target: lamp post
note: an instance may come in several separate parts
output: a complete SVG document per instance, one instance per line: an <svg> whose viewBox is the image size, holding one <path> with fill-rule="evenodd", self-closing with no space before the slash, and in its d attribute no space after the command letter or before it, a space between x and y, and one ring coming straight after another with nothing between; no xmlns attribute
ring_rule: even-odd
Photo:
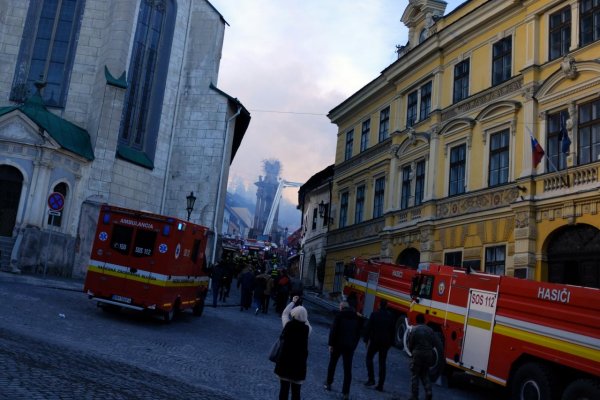
<svg viewBox="0 0 600 400"><path fill-rule="evenodd" d="M321 201L318 205L318 209L319 215L322 219L323 218L325 213L325 205L323 200L321 200Z"/></svg>
<svg viewBox="0 0 600 400"><path fill-rule="evenodd" d="M187 211L187 221L190 221L190 217L193 210L196 199L192 191L187 197L186 195L187 205L186 209Z"/></svg>

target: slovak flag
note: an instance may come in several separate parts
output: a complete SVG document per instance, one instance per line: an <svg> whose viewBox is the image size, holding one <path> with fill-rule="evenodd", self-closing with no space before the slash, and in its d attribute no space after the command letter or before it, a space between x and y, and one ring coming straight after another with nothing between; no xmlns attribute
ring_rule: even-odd
<svg viewBox="0 0 600 400"><path fill-rule="evenodd" d="M566 154L569 153L569 149L571 144L571 141L568 135L564 118L561 118L561 124L560 129L559 140L561 144L561 148L562 152Z"/></svg>
<svg viewBox="0 0 600 400"><path fill-rule="evenodd" d="M532 155L532 160L533 168L536 168L541 161L545 153L543 149L537 140L532 136L531 135Z"/></svg>

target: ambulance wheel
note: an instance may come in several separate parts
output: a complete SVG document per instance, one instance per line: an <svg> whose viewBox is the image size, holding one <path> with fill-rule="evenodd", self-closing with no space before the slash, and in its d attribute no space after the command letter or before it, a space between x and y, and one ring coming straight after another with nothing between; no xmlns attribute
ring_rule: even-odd
<svg viewBox="0 0 600 400"><path fill-rule="evenodd" d="M199 317L203 314L204 308L204 301L202 298L202 300L196 303L193 308L193 315Z"/></svg>
<svg viewBox="0 0 600 400"><path fill-rule="evenodd" d="M407 328L405 321L406 316L401 314L396 320L395 329L394 341L394 345L400 350L404 350L404 346L405 336Z"/></svg>
<svg viewBox="0 0 600 400"><path fill-rule="evenodd" d="M440 377L444 370L445 363L444 348L444 338L440 331L435 333L439 340L435 343L433 351L434 355L434 360L432 365L429 370L430 381L435 382Z"/></svg>
<svg viewBox="0 0 600 400"><path fill-rule="evenodd" d="M510 387L511 395L511 400L548 400L555 399L555 388L556 380L552 378L552 373L550 368L542 363L530 362L522 365L517 369L511 381Z"/></svg>
<svg viewBox="0 0 600 400"><path fill-rule="evenodd" d="M600 382L596 380L590 379L578 379L569 384L562 397L562 400L585 400L600 399Z"/></svg>
<svg viewBox="0 0 600 400"><path fill-rule="evenodd" d="M163 311L163 321L166 323L170 323L173 319L176 311L174 306L171 309L167 311Z"/></svg>

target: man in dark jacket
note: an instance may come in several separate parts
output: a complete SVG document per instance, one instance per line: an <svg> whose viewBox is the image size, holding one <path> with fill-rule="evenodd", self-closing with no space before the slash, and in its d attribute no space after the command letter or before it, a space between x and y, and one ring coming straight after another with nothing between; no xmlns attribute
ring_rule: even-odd
<svg viewBox="0 0 600 400"><path fill-rule="evenodd" d="M379 374L379 380L375 390L382 391L386 375L386 363L388 351L392 345L394 340L395 326L395 321L394 317L387 308L387 300L381 299L379 306L379 310L372 313L367 323L364 334L364 339L367 344L366 364L368 373L368 380L365 385L370 386L375 385L373 359L376 353L378 353Z"/></svg>
<svg viewBox="0 0 600 400"><path fill-rule="evenodd" d="M344 377L343 381L342 392L345 400L349 399L349 393L352 376L351 372L352 368L352 362L355 349L359 341L363 323L363 319L361 315L354 310L347 302L343 301L340 304L340 311L335 317L330 329L328 344L330 353L330 358L328 367L327 378L325 385L325 390L331 390L331 385L333 381L338 360L341 356L343 359Z"/></svg>
<svg viewBox="0 0 600 400"><path fill-rule="evenodd" d="M412 355L411 366L410 364L411 374L411 383L412 395L411 400L418 400L419 386L419 380L423 383L426 396L426 400L432 400L432 388L429 376L429 367L432 366L434 359L433 349L436 344L440 347L439 339L431 328L425 325L425 317L421 314L417 314L416 319L417 326L413 327L410 333L408 343L408 347Z"/></svg>

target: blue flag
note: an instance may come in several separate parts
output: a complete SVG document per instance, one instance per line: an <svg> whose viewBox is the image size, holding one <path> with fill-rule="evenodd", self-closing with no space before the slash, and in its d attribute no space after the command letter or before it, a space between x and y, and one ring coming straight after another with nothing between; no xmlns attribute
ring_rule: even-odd
<svg viewBox="0 0 600 400"><path fill-rule="evenodd" d="M568 132L566 128L566 124L563 116L561 116L560 132L559 136L559 140L561 144L561 151L566 154L569 153L569 149L570 147L571 141L568 135Z"/></svg>

